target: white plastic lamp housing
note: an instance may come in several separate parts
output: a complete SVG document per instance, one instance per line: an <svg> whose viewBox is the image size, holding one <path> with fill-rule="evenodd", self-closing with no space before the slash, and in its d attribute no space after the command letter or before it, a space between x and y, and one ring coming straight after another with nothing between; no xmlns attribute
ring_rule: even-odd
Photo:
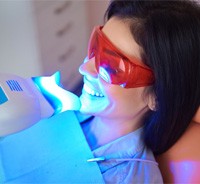
<svg viewBox="0 0 200 184"><path fill-rule="evenodd" d="M0 136L5 136L22 130L27 128L31 126L40 120L45 117L49 117L53 114L54 110L42 96L38 91L34 85L31 79L27 80L15 75L5 74L0 74L0 130ZM46 107L46 115L43 111L41 114L41 109L40 100L43 99L43 102Z"/></svg>
<svg viewBox="0 0 200 184"><path fill-rule="evenodd" d="M18 76L10 74L0 74L0 137L15 133L30 127L44 118L48 118L55 114L68 110L79 110L80 106L80 102L78 97L72 93L63 89L57 85L60 78L59 71L53 75L49 77L37 77L28 79L24 79Z"/></svg>

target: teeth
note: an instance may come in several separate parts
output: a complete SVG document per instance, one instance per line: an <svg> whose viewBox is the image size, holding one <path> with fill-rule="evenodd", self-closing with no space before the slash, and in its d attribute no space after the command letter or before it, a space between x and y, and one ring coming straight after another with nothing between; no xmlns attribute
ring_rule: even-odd
<svg viewBox="0 0 200 184"><path fill-rule="evenodd" d="M102 94L98 92L96 92L90 88L89 88L85 83L83 87L86 92L93 96L103 97L103 94Z"/></svg>

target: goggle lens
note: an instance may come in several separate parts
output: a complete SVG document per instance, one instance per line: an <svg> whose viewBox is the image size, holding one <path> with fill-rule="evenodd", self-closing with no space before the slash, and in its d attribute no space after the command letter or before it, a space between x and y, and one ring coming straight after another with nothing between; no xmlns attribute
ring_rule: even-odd
<svg viewBox="0 0 200 184"><path fill-rule="evenodd" d="M101 27L96 27L93 31L93 32L90 39L88 49L88 58L90 59L94 57L95 57L95 65L100 77L110 84L113 84L120 85L125 88L131 88L152 85L154 81L154 76L152 70L143 64L135 58L130 60L129 58L121 53L108 39L101 30Z"/></svg>

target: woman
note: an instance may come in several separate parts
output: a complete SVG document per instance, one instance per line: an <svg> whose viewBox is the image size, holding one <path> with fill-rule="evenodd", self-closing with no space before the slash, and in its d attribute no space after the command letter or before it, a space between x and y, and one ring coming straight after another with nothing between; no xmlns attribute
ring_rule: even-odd
<svg viewBox="0 0 200 184"><path fill-rule="evenodd" d="M192 119L200 104L200 23L200 12L199 8L196 4L189 1L126 1L112 1L107 11L107 21L104 26L95 28L89 44L88 56L80 68L80 72L84 77L84 85L82 94L80 98L82 103L81 112L94 116L95 117L82 124L87 140L96 157L103 175L106 182L124 182L128 183L135 182L161 182L159 172L153 164L144 164L144 160L148 161L152 161L152 156L142 142L144 140L145 144L158 156L168 150L181 136L189 126ZM137 162L132 158L144 158L141 162ZM136 147L133 140L137 138L140 140ZM140 146L144 147L137 152L130 151L140 147ZM109 155L108 158L103 157L97 158L105 153ZM147 180L148 173L150 173L149 177L157 177ZM120 162L121 158L125 159L126 162ZM128 147L124 146L126 141Z"/></svg>
<svg viewBox="0 0 200 184"><path fill-rule="evenodd" d="M142 140L142 129L144 117L150 109L154 110L154 105L151 96L150 90L153 79L153 73L141 60L140 46L135 42L129 29L129 22L123 21L117 17L111 17L103 27L96 27L93 32L89 45L88 57L80 67L80 71L84 76L84 85L82 94L80 98L82 103L81 112L95 117L81 124L88 142L99 164L100 169L106 183L162 183L160 172L151 152L145 146ZM137 71L139 75L145 75L140 77L131 77L133 70Z"/></svg>

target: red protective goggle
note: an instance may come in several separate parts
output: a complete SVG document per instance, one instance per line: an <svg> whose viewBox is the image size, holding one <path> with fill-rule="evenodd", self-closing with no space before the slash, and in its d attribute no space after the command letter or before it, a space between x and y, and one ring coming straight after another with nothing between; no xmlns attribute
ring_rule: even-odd
<svg viewBox="0 0 200 184"><path fill-rule="evenodd" d="M152 85L154 82L154 75L151 69L142 63L142 62L135 58L126 56L118 49L113 45L102 31L101 32L102 27L98 26L99 27L95 27L91 35L88 48L88 58L90 59L94 57L95 57L95 65L98 73L102 79L111 84L114 84L119 85L125 88L132 88Z"/></svg>

